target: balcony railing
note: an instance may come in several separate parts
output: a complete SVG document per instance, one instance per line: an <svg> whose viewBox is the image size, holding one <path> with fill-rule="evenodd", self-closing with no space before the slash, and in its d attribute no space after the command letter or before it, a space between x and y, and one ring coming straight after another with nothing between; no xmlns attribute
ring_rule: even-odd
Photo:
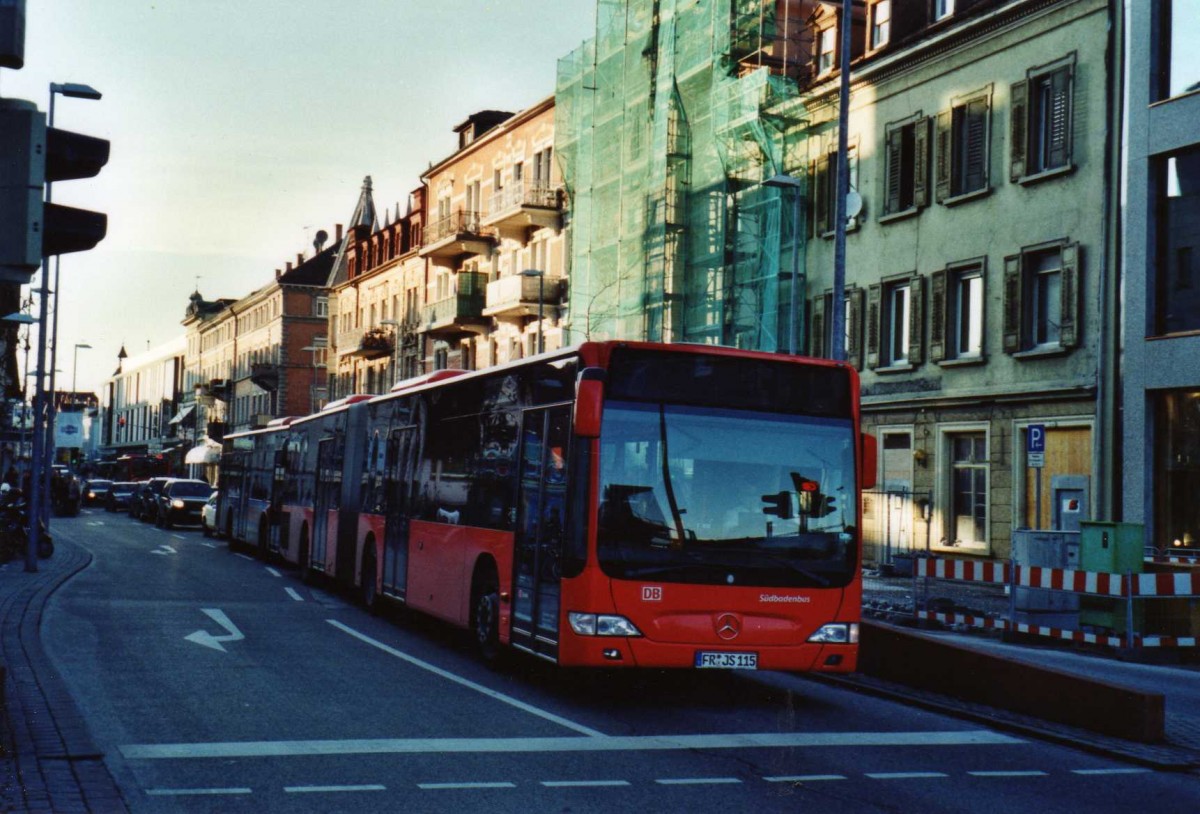
<svg viewBox="0 0 1200 814"><path fill-rule="evenodd" d="M502 190L492 196L488 213L483 220L484 225L502 227L535 227L560 228L563 203L562 189L548 185L517 183Z"/></svg>
<svg viewBox="0 0 1200 814"><path fill-rule="evenodd" d="M539 278L515 273L488 283L484 315L503 317L536 316L539 302ZM547 277L541 284L541 300L543 308L557 304L561 296L562 278L556 277Z"/></svg>
<svg viewBox="0 0 1200 814"><path fill-rule="evenodd" d="M457 283L457 293L424 306L422 312L424 326L427 332L461 332L468 331L477 323L482 322L486 293L487 275L479 272L461 272L456 275Z"/></svg>
<svg viewBox="0 0 1200 814"><path fill-rule="evenodd" d="M391 354L393 349L394 337L391 332L382 328L375 328L364 331L358 341L356 349L351 354L365 358L375 358Z"/></svg>
<svg viewBox="0 0 1200 814"><path fill-rule="evenodd" d="M480 213L476 211L459 210L429 224L424 231L424 242L420 250L421 256L452 257L467 254L479 254L488 252L494 241L493 235L482 227Z"/></svg>
<svg viewBox="0 0 1200 814"><path fill-rule="evenodd" d="M264 390L273 391L279 387L281 375L281 367L273 363L253 363L250 367L250 378L253 383Z"/></svg>

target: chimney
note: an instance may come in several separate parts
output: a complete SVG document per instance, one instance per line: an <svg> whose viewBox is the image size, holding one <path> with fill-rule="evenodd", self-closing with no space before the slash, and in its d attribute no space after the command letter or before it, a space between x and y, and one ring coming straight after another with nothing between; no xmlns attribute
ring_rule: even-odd
<svg viewBox="0 0 1200 814"><path fill-rule="evenodd" d="M339 224L335 224L335 240L339 242L343 239L343 224L337 223Z"/></svg>
<svg viewBox="0 0 1200 814"><path fill-rule="evenodd" d="M293 264L289 261L288 263L287 261L285 273L289 273L291 272L293 268Z"/></svg>
<svg viewBox="0 0 1200 814"><path fill-rule="evenodd" d="M275 270L275 279L279 279L280 278L282 274L281 270L278 268L276 269Z"/></svg>
<svg viewBox="0 0 1200 814"><path fill-rule="evenodd" d="M298 267L304 263L304 258L303 253L298 253L297 256L296 266Z"/></svg>

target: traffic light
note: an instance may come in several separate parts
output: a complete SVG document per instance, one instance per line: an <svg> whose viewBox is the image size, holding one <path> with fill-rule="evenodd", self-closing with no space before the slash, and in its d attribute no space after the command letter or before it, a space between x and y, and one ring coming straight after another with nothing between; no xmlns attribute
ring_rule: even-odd
<svg viewBox="0 0 1200 814"><path fill-rule="evenodd" d="M0 145L5 145L0 161L0 282L26 284L41 264L42 250L45 116L31 102L13 99L0 99Z"/></svg>
<svg viewBox="0 0 1200 814"><path fill-rule="evenodd" d="M0 282L26 284L40 265L43 257L91 249L106 235L107 217L102 213L43 202L45 183L96 176L107 162L109 155L109 141L46 126L46 117L32 102L0 98L0 143L6 148L0 160Z"/></svg>
<svg viewBox="0 0 1200 814"><path fill-rule="evenodd" d="M777 493L762 495L761 498L764 504L762 510L764 514L777 516L784 520L794 517L792 496L792 492L785 490Z"/></svg>
<svg viewBox="0 0 1200 814"><path fill-rule="evenodd" d="M46 129L44 179L48 182L95 177L108 161L110 145L107 140L51 127ZM42 256L48 256L90 250L106 236L107 218L105 214L47 202L44 207L42 245Z"/></svg>

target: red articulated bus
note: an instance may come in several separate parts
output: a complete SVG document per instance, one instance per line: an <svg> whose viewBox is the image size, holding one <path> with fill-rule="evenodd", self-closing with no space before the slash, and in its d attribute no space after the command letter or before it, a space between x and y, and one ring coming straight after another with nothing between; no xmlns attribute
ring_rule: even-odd
<svg viewBox="0 0 1200 814"><path fill-rule="evenodd" d="M387 396L351 396L312 416L277 421L271 428L227 436L222 464L222 527L235 539L296 564L305 578L320 575L359 592L367 606L388 599L471 630L485 659L510 646L565 666L757 669L844 672L855 670L861 599L861 490L873 485L876 454L873 439L859 432L858 374L845 363L708 346L607 342L589 343L477 372L441 371L398 384Z"/></svg>

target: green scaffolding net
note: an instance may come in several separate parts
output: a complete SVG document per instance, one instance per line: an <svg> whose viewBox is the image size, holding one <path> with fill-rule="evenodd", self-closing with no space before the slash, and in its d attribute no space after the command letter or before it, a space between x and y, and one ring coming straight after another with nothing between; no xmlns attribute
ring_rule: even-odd
<svg viewBox="0 0 1200 814"><path fill-rule="evenodd" d="M792 278L793 251L803 258L804 228L792 232L793 195L805 190L764 186L763 180L785 172L804 182L805 113L794 80L807 55L798 0L597 0L596 36L559 61L556 94L556 148L569 196L571 283L569 301L569 342L617 338L708 343L771 351L787 349L789 327L796 331L796 347L803 347L803 315L793 305L804 301L803 272Z"/></svg>

